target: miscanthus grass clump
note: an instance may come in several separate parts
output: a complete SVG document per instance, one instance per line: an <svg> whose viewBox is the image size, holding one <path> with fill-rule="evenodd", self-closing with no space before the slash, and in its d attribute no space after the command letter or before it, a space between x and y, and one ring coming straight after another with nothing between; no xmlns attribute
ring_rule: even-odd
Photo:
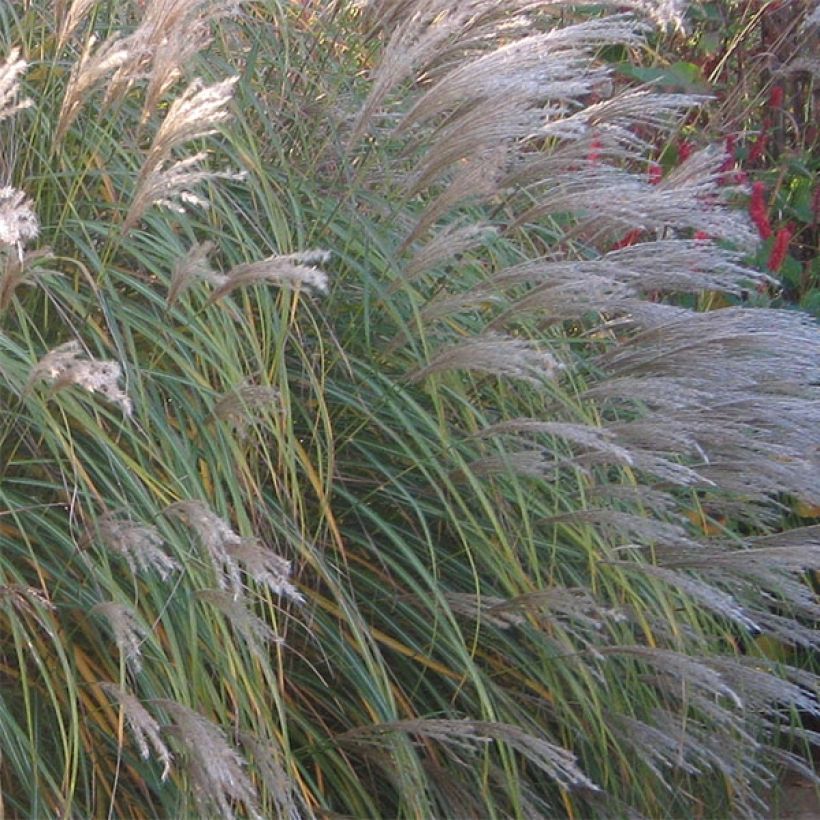
<svg viewBox="0 0 820 820"><path fill-rule="evenodd" d="M685 306L706 289L742 296L762 278L742 265L756 235L721 183L722 152L705 149L659 180L649 164L651 145L708 99L616 87L600 55L641 49L650 26L680 22L671 4L635 3L634 14L519 0L328 2L185 0L37 0L0 9L0 708L2 810L15 817L427 817L767 816L767 792L785 765L811 775L809 718L820 715L813 665L818 607L808 572L820 566L817 526L797 526L818 500L818 332L798 313L737 307L702 313Z"/></svg>

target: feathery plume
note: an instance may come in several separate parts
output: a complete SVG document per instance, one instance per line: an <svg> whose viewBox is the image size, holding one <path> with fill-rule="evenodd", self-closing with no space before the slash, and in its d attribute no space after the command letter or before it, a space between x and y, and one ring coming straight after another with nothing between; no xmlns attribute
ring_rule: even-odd
<svg viewBox="0 0 820 820"><path fill-rule="evenodd" d="M232 820L235 816L231 803L235 801L243 804L251 817L259 819L256 792L244 769L245 761L228 742L222 730L201 714L173 700L161 699L156 702L168 712L173 722L174 734L187 754L188 770L193 782L196 797L204 816L211 816L214 807L222 818Z"/></svg>
<svg viewBox="0 0 820 820"><path fill-rule="evenodd" d="M314 813L304 800L296 786L296 781L286 772L284 755L278 743L274 745L263 741L247 732L238 732L239 738L242 744L253 756L256 770L273 798L276 808L276 817L282 820L304 820L315 817Z"/></svg>
<svg viewBox="0 0 820 820"><path fill-rule="evenodd" d="M88 99L94 87L108 74L124 64L130 55L127 38L110 38L102 43L95 50L96 38L92 36L88 40L80 57L73 66L65 92L55 133L55 145L60 143L71 125Z"/></svg>
<svg viewBox="0 0 820 820"><path fill-rule="evenodd" d="M135 673L139 673L142 667L141 646L148 634L148 630L131 607L111 601L100 603L91 608L91 612L102 616L108 624L118 648Z"/></svg>
<svg viewBox="0 0 820 820"><path fill-rule="evenodd" d="M19 99L19 77L27 69L27 62L19 58L20 48L12 48L4 61L0 65L0 122L19 111L29 107L34 103L28 98Z"/></svg>
<svg viewBox="0 0 820 820"><path fill-rule="evenodd" d="M220 172L205 170L199 167L209 154L203 151L192 156L169 164L155 167L148 175L141 178L121 228L123 234L128 233L139 221L149 207L156 204L178 213L184 213L187 205L207 209L210 201L195 193L195 188L204 182L220 179L237 180L245 178L243 173Z"/></svg>
<svg viewBox="0 0 820 820"><path fill-rule="evenodd" d="M196 597L220 610L227 618L233 628L242 636L251 652L264 659L267 644L281 642L281 640L270 626L261 619L252 613L242 601L223 591L207 589L196 591Z"/></svg>
<svg viewBox="0 0 820 820"><path fill-rule="evenodd" d="M442 229L427 243L417 250L404 269L402 279L393 286L392 291L399 285L414 279L422 273L431 270L443 262L452 259L486 241L498 232L495 228L484 223L465 225L454 223Z"/></svg>
<svg viewBox="0 0 820 820"><path fill-rule="evenodd" d="M499 334L484 333L455 344L434 355L428 365L410 374L407 378L413 382L421 381L434 373L455 370L465 370L510 377L538 385L553 378L562 367L550 353L539 350L529 341Z"/></svg>
<svg viewBox="0 0 820 820"><path fill-rule="evenodd" d="M259 261L241 264L231 269L224 277L224 282L216 287L208 299L208 303L212 303L228 294L237 288L260 282L282 287L301 288L326 293L328 289L328 275L315 266L315 262L325 262L329 260L330 252L321 250L310 250L286 255L275 255Z"/></svg>
<svg viewBox="0 0 820 820"><path fill-rule="evenodd" d="M184 292L198 279L217 285L224 283L225 277L215 271L211 266L208 257L214 248L214 243L207 241L202 243L195 243L184 256L177 261L172 272L170 285L166 299L166 306L171 307Z"/></svg>
<svg viewBox="0 0 820 820"><path fill-rule="evenodd" d="M165 117L152 142L140 172L140 181L149 178L153 172L168 160L173 149L185 143L216 133L218 125L228 120L231 115L227 109L233 95L233 88L238 80L238 76L233 76L209 86L204 85L201 80L195 79L188 86L171 104Z"/></svg>
<svg viewBox="0 0 820 820"><path fill-rule="evenodd" d="M513 725L499 722L450 719L422 719L395 721L352 729L336 736L336 740L345 743L369 743L378 742L379 737L397 732L417 735L460 748L469 748L476 744L485 744L493 741L506 743L554 780L565 788L579 787L595 791L600 789L578 768L575 756L567 750L536 737Z"/></svg>
<svg viewBox="0 0 820 820"><path fill-rule="evenodd" d="M212 412L215 417L231 425L242 437L251 423L263 421L282 409L280 391L272 386L257 385L250 382L245 382L222 395L214 405Z"/></svg>
<svg viewBox="0 0 820 820"><path fill-rule="evenodd" d="M78 341L72 340L49 351L33 368L28 381L29 387L42 379L52 384L57 391L71 385L79 386L89 392L102 394L109 402L119 405L125 417L132 414L132 403L126 392L120 388L118 382L122 375L122 369L118 362L107 360L98 360L86 357Z"/></svg>
<svg viewBox="0 0 820 820"><path fill-rule="evenodd" d="M39 230L39 226L32 202L23 191L9 186L0 187L0 249L4 245L17 247L19 259L22 263L22 247L24 243L37 237Z"/></svg>
<svg viewBox="0 0 820 820"><path fill-rule="evenodd" d="M135 696L116 685L108 682L100 682L99 685L109 698L116 701L121 707L141 757L146 760L151 756L151 748L163 765L161 780L165 781L170 771L173 760L173 756L161 737L159 724Z"/></svg>
<svg viewBox="0 0 820 820"><path fill-rule="evenodd" d="M161 548L164 542L159 532L155 527L138 523L118 516L114 512L110 511L98 517L95 523L97 536L105 547L125 558L133 574L137 574L142 571L156 570L165 581L171 573L180 569L178 562L165 553Z"/></svg>
<svg viewBox="0 0 820 820"><path fill-rule="evenodd" d="M229 548L233 558L240 563L245 572L258 583L269 588L274 594L287 597L298 603L304 602L304 597L290 581L291 563L254 539L243 539L241 543Z"/></svg>
<svg viewBox="0 0 820 820"><path fill-rule="evenodd" d="M231 551L243 544L246 540L234 532L228 523L213 512L202 501L188 500L175 503L166 508L165 513L180 519L196 533L216 571L220 590L229 588L238 599L241 589L241 580L239 566Z"/></svg>
<svg viewBox="0 0 820 820"><path fill-rule="evenodd" d="M18 287L22 285L40 284L43 279L48 276L61 276L60 271L42 267L38 264L43 260L53 258L51 250L46 247L38 250L19 253L19 248L17 254L0 252L0 312L4 311L10 304Z"/></svg>

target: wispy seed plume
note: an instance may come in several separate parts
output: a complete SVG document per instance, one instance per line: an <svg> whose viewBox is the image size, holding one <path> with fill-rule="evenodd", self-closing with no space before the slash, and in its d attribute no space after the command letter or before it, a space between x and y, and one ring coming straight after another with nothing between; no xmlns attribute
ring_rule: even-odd
<svg viewBox="0 0 820 820"><path fill-rule="evenodd" d="M136 613L126 605L111 601L97 604L92 608L91 612L102 616L109 625L116 644L126 661L137 674L142 669L142 659L141 646L148 633L146 626L140 621Z"/></svg>
<svg viewBox="0 0 820 820"><path fill-rule="evenodd" d="M162 548L164 541L158 530L152 526L139 523L126 518L119 517L113 512L106 512L96 520L96 529L98 537L105 547L125 558L133 574L153 570L157 571L164 581L172 573L180 568L178 562L165 553Z"/></svg>
<svg viewBox="0 0 820 820"><path fill-rule="evenodd" d="M20 50L14 47L0 66L0 121L11 116L20 110L27 108L32 105L32 100L28 98L19 99L19 78L27 67L26 61L19 58Z"/></svg>
<svg viewBox="0 0 820 820"><path fill-rule="evenodd" d="M62 389L71 385L76 385L92 393L99 393L110 402L119 406L126 417L132 414L132 403L126 392L119 387L119 380L122 375L122 369L118 362L107 360L87 358L78 341L72 340L49 351L33 368L28 381L28 387L39 381L45 380L53 385L56 390Z"/></svg>
<svg viewBox="0 0 820 820"><path fill-rule="evenodd" d="M23 244L37 237L39 230L39 223L33 208L33 203L22 190L8 186L0 188L0 249L4 245L17 247L19 255L22 255L22 248Z"/></svg>
<svg viewBox="0 0 820 820"><path fill-rule="evenodd" d="M466 370L514 378L537 385L554 378L562 366L550 353L537 349L531 342L502 334L484 333L446 348L434 356L428 365L412 373L407 377L414 382L420 381L435 373L456 370Z"/></svg>
<svg viewBox="0 0 820 820"><path fill-rule="evenodd" d="M149 759L152 750L163 765L162 780L166 780L171 768L173 756L161 737L159 724L135 696L121 688L109 682L100 682L100 687L108 697L114 700L122 707L124 715L140 754L143 759Z"/></svg>
<svg viewBox="0 0 820 820"><path fill-rule="evenodd" d="M326 293L328 289L328 275L313 264L327 261L330 257L330 253L322 250L312 250L286 255L272 256L256 262L240 264L231 269L225 276L225 281L214 290L207 302L212 303L238 288L260 282L282 287L299 288Z"/></svg>
<svg viewBox="0 0 820 820"><path fill-rule="evenodd" d="M245 761L228 742L222 730L201 714L174 701L164 699L157 702L167 711L174 723L174 733L187 753L188 771L193 782L195 795L203 816L213 816L213 808L217 808L220 818L235 818L232 802L236 801L244 804L249 815L258 819L256 792L244 769Z"/></svg>

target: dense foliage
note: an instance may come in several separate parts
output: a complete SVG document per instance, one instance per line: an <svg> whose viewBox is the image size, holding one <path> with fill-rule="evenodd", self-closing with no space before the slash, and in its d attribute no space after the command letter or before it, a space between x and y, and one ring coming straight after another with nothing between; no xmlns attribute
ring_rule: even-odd
<svg viewBox="0 0 820 820"><path fill-rule="evenodd" d="M2 808L11 816L528 817L766 815L765 792L785 764L808 774L806 718L820 713L809 656L816 649L818 605L804 572L820 565L817 526L787 527L790 507L818 505L818 332L802 313L742 306L746 296L774 281L743 262L756 248L757 230L737 203L749 190L726 183L724 150L711 144L656 173L657 148L707 101L699 94L630 86L612 76L613 54L639 62L652 27L676 24L667 4L635 3L635 15L523 0L431 0L301 3L272 0L22 0L0 4L0 710ZM686 305L701 293L726 294L737 306L699 312Z"/></svg>

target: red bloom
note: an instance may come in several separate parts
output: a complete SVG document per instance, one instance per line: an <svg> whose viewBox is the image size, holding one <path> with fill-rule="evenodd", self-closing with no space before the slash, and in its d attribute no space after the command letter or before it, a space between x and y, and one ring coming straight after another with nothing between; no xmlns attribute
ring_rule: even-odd
<svg viewBox="0 0 820 820"><path fill-rule="evenodd" d="M764 197L764 184L758 181L753 184L752 194L749 203L748 209L750 217L756 226L762 239L768 239L772 233L768 215L767 206Z"/></svg>
<svg viewBox="0 0 820 820"><path fill-rule="evenodd" d="M588 152L587 159L590 164L597 164L600 159L602 144L602 142L599 137L594 137L592 141Z"/></svg>
<svg viewBox="0 0 820 820"><path fill-rule="evenodd" d="M691 156L694 150L694 147L691 142L685 140L681 140L678 145L678 154L679 162L683 163Z"/></svg>
<svg viewBox="0 0 820 820"><path fill-rule="evenodd" d="M694 235L694 239L697 241L708 241L710 238L709 234L701 230L697 230Z"/></svg>
<svg viewBox="0 0 820 820"><path fill-rule="evenodd" d="M768 135L765 129L765 123L764 128L757 137L750 149L748 157L748 161L752 163L756 162L763 158L765 153L768 140Z"/></svg>
<svg viewBox="0 0 820 820"><path fill-rule="evenodd" d="M726 137L725 144L725 152L724 159L718 170L724 175L721 179L722 184L727 184L730 180L729 173L734 167L736 160L736 137L733 133Z"/></svg>
<svg viewBox="0 0 820 820"><path fill-rule="evenodd" d="M640 238L643 232L642 229L632 229L623 236L622 239L613 245L612 250L615 250L627 247L635 244Z"/></svg>
<svg viewBox="0 0 820 820"><path fill-rule="evenodd" d="M656 162L652 162L649 167L649 180L650 184L655 185L659 184L662 180L663 176L663 168Z"/></svg>
<svg viewBox="0 0 820 820"><path fill-rule="evenodd" d="M782 266L785 260L793 233L791 227L784 227L777 232L774 243L771 250L767 265L768 269L773 272L778 272Z"/></svg>
<svg viewBox="0 0 820 820"><path fill-rule="evenodd" d="M784 100L784 90L782 86L776 85L771 88L769 98L769 106L774 109L778 109L782 108Z"/></svg>

